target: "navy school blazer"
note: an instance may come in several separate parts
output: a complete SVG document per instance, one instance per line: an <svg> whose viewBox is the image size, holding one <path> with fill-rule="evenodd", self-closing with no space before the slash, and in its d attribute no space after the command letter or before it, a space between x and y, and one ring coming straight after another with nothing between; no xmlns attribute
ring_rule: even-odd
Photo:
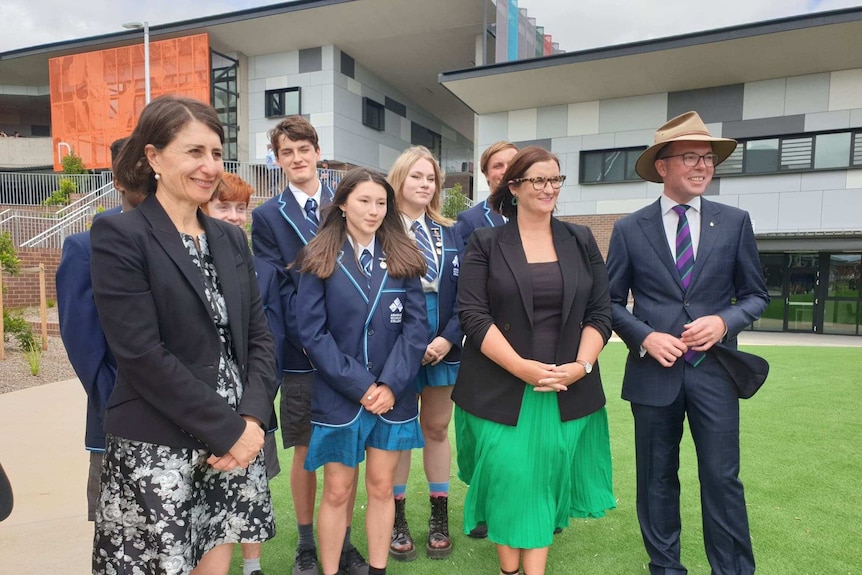
<svg viewBox="0 0 862 575"><path fill-rule="evenodd" d="M252 228L252 246L255 255L274 266L278 271L278 280L284 320L283 342L276 344L276 348L281 350L280 366L283 371L304 373L311 371L312 367L302 348L299 337L299 330L297 325L295 297L299 280L299 273L287 268L295 259L298 253L315 235L306 219L304 208L300 207L289 187L280 194L268 200L253 211ZM326 208L331 205L334 193L326 183L322 183L321 200L319 209L321 223L324 219Z"/></svg>
<svg viewBox="0 0 862 575"><path fill-rule="evenodd" d="M106 406L117 377L117 362L108 346L95 305L90 270L91 250L90 231L69 235L63 243L61 260L55 276L60 333L71 364L87 394L85 446L88 450L100 452L105 450L105 434L103 428L103 419ZM120 213L120 207L105 212L98 217Z"/></svg>
<svg viewBox="0 0 862 575"><path fill-rule="evenodd" d="M206 449L218 456L226 454L247 427L241 415L249 415L265 423L271 420L275 392L275 362L273 344L261 304L252 259L244 234L237 226L208 217L198 210L199 221L205 231L228 312L235 357L243 384L242 400L234 411L216 391L221 344L200 273L175 227L153 193L136 210L95 220L91 231L93 291L105 335L118 363L117 383L106 408L105 432L119 437L175 447Z"/></svg>
<svg viewBox="0 0 862 575"><path fill-rule="evenodd" d="M497 227L506 224L503 216L493 210L487 198L486 199L463 211L458 214L455 229L461 242L462 249L466 246L471 235L477 229L487 227Z"/></svg>
<svg viewBox="0 0 862 575"><path fill-rule="evenodd" d="M396 423L410 421L418 416L418 399L412 382L417 375L427 344L427 322L424 296L419 277L391 278L383 265L385 259L380 241L375 243L372 277L368 278L360 270L350 241L345 241L333 275L324 280L310 273L301 274L296 306L301 341L315 369L312 398L312 421L316 424L332 426L346 425L355 420L363 409L359 401L375 381L389 386L396 398L394 409L380 418Z"/></svg>
<svg viewBox="0 0 862 575"><path fill-rule="evenodd" d="M441 336L454 344L452 348L443 361L452 364L458 364L460 360L463 335L457 313L457 296L458 280L460 273L460 262L463 255L463 251L454 227L447 227L429 219L429 226L433 244L438 253L439 268L437 320L437 332L431 339Z"/></svg>

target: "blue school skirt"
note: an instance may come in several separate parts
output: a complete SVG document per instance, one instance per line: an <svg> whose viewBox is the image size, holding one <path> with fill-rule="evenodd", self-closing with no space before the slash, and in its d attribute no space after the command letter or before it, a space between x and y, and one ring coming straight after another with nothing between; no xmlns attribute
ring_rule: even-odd
<svg viewBox="0 0 862 575"><path fill-rule="evenodd" d="M451 386L455 384L459 368L459 363L452 364L442 361L435 365L422 365L414 381L417 393L421 393L426 386L436 387ZM434 292L426 292L425 296L429 329L428 343L436 337L438 327L438 294Z"/></svg>

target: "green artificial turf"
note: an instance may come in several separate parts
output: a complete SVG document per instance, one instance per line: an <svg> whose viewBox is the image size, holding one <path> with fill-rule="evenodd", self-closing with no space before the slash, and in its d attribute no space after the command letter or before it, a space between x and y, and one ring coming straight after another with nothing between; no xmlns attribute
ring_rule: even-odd
<svg viewBox="0 0 862 575"><path fill-rule="evenodd" d="M755 397L741 402L742 471L758 573L765 575L862 575L862 348L752 346L746 349L767 358L772 366L769 380ZM554 541L550 551L547 575L564 575L582 573L624 574L649 573L638 526L635 507L635 474L632 418L628 403L619 398L626 350L621 343L610 343L599 358L608 402L617 508L600 520L574 520ZM418 560L408 563L388 562L391 575L470 574L498 575L497 555L491 542L471 539L462 534L462 507L466 486L458 480L454 456L455 437L452 429L453 461L450 500L450 526L455 547L450 559L431 561L424 556L424 538L427 533L428 499L420 452L415 452L408 490L407 517L420 552ZM692 575L711 572L703 550L696 456L687 430L681 448L682 559ZM282 473L271 482L279 535L264 545L262 565L266 575L287 575L291 571L297 536L289 489L289 471L292 451L280 451ZM353 542L365 553L364 490L361 478L354 519ZM230 573L241 574L241 558L237 548ZM512 473L517 473L518 462L512 462Z"/></svg>

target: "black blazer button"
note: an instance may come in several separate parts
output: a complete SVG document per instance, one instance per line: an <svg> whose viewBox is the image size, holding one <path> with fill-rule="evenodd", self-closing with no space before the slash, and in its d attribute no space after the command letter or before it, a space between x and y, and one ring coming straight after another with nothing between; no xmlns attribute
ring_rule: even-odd
<svg viewBox="0 0 862 575"><path fill-rule="evenodd" d="M686 300L685 302L684 300L684 305L685 307L689 307L690 306L690 302Z"/></svg>
<svg viewBox="0 0 862 575"><path fill-rule="evenodd" d="M369 329L367 333L368 336L373 336L375 332L374 331L373 329Z"/></svg>
<svg viewBox="0 0 862 575"><path fill-rule="evenodd" d="M368 362L367 364L367 368L368 370L372 370L373 368L373 364L372 362Z"/></svg>
<svg viewBox="0 0 862 575"><path fill-rule="evenodd" d="M503 327L504 331L509 331L510 329L510 325L509 323L505 323Z"/></svg>

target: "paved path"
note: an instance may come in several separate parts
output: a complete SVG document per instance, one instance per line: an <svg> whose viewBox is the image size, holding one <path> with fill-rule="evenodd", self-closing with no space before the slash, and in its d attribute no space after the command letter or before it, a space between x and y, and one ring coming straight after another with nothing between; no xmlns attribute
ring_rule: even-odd
<svg viewBox="0 0 862 575"><path fill-rule="evenodd" d="M73 379L0 395L0 459L10 478L15 496L15 507L10 517L0 524L0 572L18 575L84 575L90 572L89 561L92 539L92 525L86 521L86 502L85 491L88 457L82 446L86 397L79 382ZM744 332L739 338L741 345L782 345L862 347L862 337L775 333Z"/></svg>

